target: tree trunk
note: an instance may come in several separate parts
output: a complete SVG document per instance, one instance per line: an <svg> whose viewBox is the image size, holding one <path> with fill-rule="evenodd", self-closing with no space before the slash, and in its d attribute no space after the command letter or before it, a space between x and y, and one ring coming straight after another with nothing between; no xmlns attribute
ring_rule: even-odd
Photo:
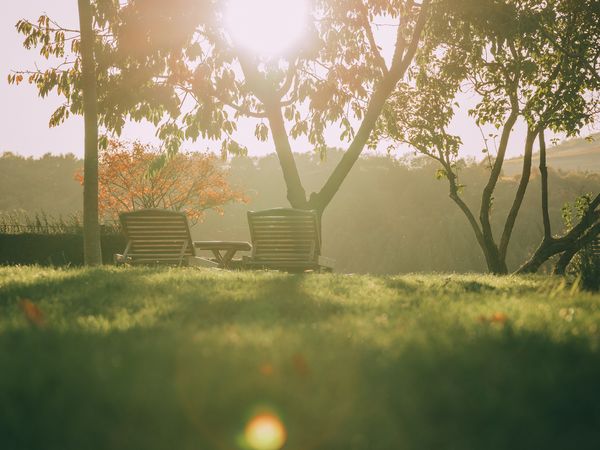
<svg viewBox="0 0 600 450"><path fill-rule="evenodd" d="M542 128L539 133L539 143L540 147L539 154L540 159L539 168L541 179L541 204L544 232L544 240L549 240L552 238L551 225L549 214L548 197L549 199L548 178L548 173L546 159L546 147L544 131Z"/></svg>
<svg viewBox="0 0 600 450"><path fill-rule="evenodd" d="M563 253L558 260L555 265L553 271L553 275L565 275L567 267L577 252L576 248L571 248Z"/></svg>
<svg viewBox="0 0 600 450"><path fill-rule="evenodd" d="M590 209L578 223L566 234L559 238L552 238L544 239L538 248L529 260L522 265L516 272L520 274L527 273L535 273L543 263L552 257L560 253L563 253L557 262L554 269L554 274L563 274L567 266L573 257L582 246L592 241L600 232L600 212L595 210L600 204L600 193L592 201L590 205Z"/></svg>
<svg viewBox="0 0 600 450"><path fill-rule="evenodd" d="M544 129L541 129L539 133L539 146L540 144L539 156L540 160L539 165L541 188L541 208L543 221L544 233L543 240L530 259L521 266L516 273L533 273L537 272L543 263L556 254L559 246L557 241L552 237L551 226L549 214L548 199L549 195L548 184L548 174L546 158L546 147Z"/></svg>
<svg viewBox="0 0 600 450"><path fill-rule="evenodd" d="M545 262L553 256L563 251L565 247L558 242L558 241L551 238L550 240L544 239L529 260L519 267L515 273L519 274L536 273Z"/></svg>
<svg viewBox="0 0 600 450"><path fill-rule="evenodd" d="M597 222L598 216L594 211L600 204L600 193L590 202L590 209L582 218L578 224L565 235L559 238L552 237L548 205L548 177L546 159L547 154L543 128L539 133L540 151L540 161L539 168L541 176L541 201L544 230L544 237L541 243L529 260L524 263L516 272L520 274L537 272L541 266L553 256L562 253L555 265L553 273L561 275L565 273L567 266L580 248L591 239L600 226Z"/></svg>
<svg viewBox="0 0 600 450"><path fill-rule="evenodd" d="M589 244L597 237L600 232L600 222L597 222L592 225L586 225L586 227L575 228L566 235L560 238L552 238L549 240L544 240L540 245L532 257L515 272L519 274L531 273L535 273L541 265L555 255L562 253L553 270L554 274L564 274L566 268L576 253L585 245Z"/></svg>
<svg viewBox="0 0 600 450"><path fill-rule="evenodd" d="M492 239L486 239L470 208L463 200L460 196L458 187L457 176L453 171L449 162L440 157L439 161L443 166L446 171L450 190L449 197L454 201L464 214L472 228L475 234L478 243L484 254L489 272L497 274L503 274L507 273L507 268L504 262L500 259L498 249Z"/></svg>
<svg viewBox="0 0 600 450"><path fill-rule="evenodd" d="M492 196L501 173L504 160L510 136L514 125L518 117L518 104L514 103L509 116L504 124L499 145L497 154L487 183L483 190L482 195L479 217L481 227L485 242L485 246L489 248L496 247L493 236L493 231L491 225L490 216L492 205Z"/></svg>
<svg viewBox="0 0 600 450"><path fill-rule="evenodd" d="M504 124L496 157L487 183L483 190L479 216L479 221L481 225L482 243L479 244L484 252L489 272L496 274L506 274L508 271L506 264L499 251L494 239L490 220L490 216L492 205L492 196L501 173L504 160L509 140L513 127L516 122L518 115L518 104L513 100L511 111Z"/></svg>
<svg viewBox="0 0 600 450"><path fill-rule="evenodd" d="M600 220L590 227L571 245L567 249L561 256L554 267L554 274L562 275L566 272L566 268L577 252L587 245L591 244L600 234Z"/></svg>
<svg viewBox="0 0 600 450"><path fill-rule="evenodd" d="M498 275L504 275L508 273L508 269L505 260L501 256L497 247L492 241L491 245L489 240L485 240L482 248L484 252L485 257L487 266L490 273Z"/></svg>
<svg viewBox="0 0 600 450"><path fill-rule="evenodd" d="M529 183L531 172L533 145L538 132L536 130L528 129L523 159L523 167L520 182L512 205L506 220L499 247L500 258L505 261L509 243L516 220Z"/></svg>
<svg viewBox="0 0 600 450"><path fill-rule="evenodd" d="M270 128L276 151L279 160L287 190L287 198L291 206L298 209L310 209L306 198L306 194L301 181L294 158L287 132L285 128L285 123L281 113L281 107L279 103L273 104L265 103L265 110L267 111Z"/></svg>
<svg viewBox="0 0 600 450"><path fill-rule="evenodd" d="M91 5L89 0L78 0L81 35L82 81L83 103L85 134L84 167L83 208L84 264L90 266L101 265L102 261L99 220L98 219L98 130L97 107L96 78L96 71L94 55L94 42L95 38L93 29Z"/></svg>

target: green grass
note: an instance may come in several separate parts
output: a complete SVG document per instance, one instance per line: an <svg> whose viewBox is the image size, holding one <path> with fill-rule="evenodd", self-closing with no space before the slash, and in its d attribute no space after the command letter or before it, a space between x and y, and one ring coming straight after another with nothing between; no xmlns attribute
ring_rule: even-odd
<svg viewBox="0 0 600 450"><path fill-rule="evenodd" d="M245 424L256 413L267 410L279 416L287 431L286 449L597 449L600 441L600 295L580 292L560 279L458 275L415 275L388 277L337 275L291 275L272 273L237 273L183 269L50 269L34 267L0 268L0 449L228 449L249 448L242 436ZM45 327L30 325L19 304L28 298L44 313Z"/></svg>

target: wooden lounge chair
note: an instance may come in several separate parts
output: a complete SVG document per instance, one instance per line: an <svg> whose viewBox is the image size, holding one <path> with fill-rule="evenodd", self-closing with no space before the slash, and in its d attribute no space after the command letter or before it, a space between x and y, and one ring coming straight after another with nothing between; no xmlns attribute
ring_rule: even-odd
<svg viewBox="0 0 600 450"><path fill-rule="evenodd" d="M244 266L248 268L259 268L283 270L293 272L300 272L309 270L320 271L332 271L334 266L334 260L321 256L321 242L319 218L316 211L301 210L284 208L277 208L255 212L251 211L247 213L252 243L252 257L244 257Z"/></svg>
<svg viewBox="0 0 600 450"><path fill-rule="evenodd" d="M184 265L210 267L227 267L237 250L251 250L249 242L229 241L192 241L188 222L185 213L158 209L147 209L130 212L121 213L119 217L122 229L127 239L127 245L123 253L114 255L114 260L116 264L128 263L134 265L171 265L180 266ZM217 262L197 256L195 250L211 250L215 254ZM226 251L225 257L221 255L220 251Z"/></svg>

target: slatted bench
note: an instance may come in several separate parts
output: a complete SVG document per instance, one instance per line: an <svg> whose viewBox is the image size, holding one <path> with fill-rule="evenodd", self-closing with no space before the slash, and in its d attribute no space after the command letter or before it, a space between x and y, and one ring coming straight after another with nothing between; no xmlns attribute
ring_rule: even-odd
<svg viewBox="0 0 600 450"><path fill-rule="evenodd" d="M119 217L122 229L127 239L127 245L123 253L114 255L115 264L150 265L169 265L180 266L185 265L211 267L227 267L237 250L250 250L252 246L248 242L230 241L192 241L189 225L185 213L159 209L147 209L130 212L121 213ZM217 262L197 256L196 249L211 250L217 256ZM226 251L225 255L221 255L220 251Z"/></svg>
<svg viewBox="0 0 600 450"><path fill-rule="evenodd" d="M252 256L243 259L244 267L282 270L291 272L316 271L332 271L334 266L334 260L322 256L319 217L316 211L301 210L288 208L277 208L261 211L251 211L247 213L252 243Z"/></svg>
<svg viewBox="0 0 600 450"><path fill-rule="evenodd" d="M592 242L591 246L592 252L595 256L595 257L600 258L600 235Z"/></svg>

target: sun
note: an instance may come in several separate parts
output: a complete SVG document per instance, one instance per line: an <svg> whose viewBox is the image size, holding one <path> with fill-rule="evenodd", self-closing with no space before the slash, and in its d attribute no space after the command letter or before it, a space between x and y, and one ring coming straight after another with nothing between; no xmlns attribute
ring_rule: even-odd
<svg viewBox="0 0 600 450"><path fill-rule="evenodd" d="M279 56L302 39L305 30L308 11L307 0L229 0L226 12L226 26L234 44L242 47L260 56L269 57Z"/></svg>

